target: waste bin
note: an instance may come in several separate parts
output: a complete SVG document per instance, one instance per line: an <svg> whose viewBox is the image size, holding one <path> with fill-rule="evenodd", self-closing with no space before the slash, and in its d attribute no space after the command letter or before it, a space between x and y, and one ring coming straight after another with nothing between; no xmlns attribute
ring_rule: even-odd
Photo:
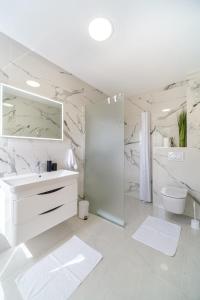
<svg viewBox="0 0 200 300"><path fill-rule="evenodd" d="M85 200L81 200L80 202L79 200L79 218L84 219L82 220L86 220L88 219L89 211L89 201Z"/></svg>

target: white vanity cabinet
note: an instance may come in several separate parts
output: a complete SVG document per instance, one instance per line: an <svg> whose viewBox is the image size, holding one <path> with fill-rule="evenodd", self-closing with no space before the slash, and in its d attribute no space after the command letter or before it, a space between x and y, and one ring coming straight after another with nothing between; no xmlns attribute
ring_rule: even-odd
<svg viewBox="0 0 200 300"><path fill-rule="evenodd" d="M64 170L59 170L59 171L48 173L44 173L40 175L36 174L30 174L1 179L0 215L1 232L5 235L11 246L13 246L32 238L37 235L77 214L77 183L78 173Z"/></svg>

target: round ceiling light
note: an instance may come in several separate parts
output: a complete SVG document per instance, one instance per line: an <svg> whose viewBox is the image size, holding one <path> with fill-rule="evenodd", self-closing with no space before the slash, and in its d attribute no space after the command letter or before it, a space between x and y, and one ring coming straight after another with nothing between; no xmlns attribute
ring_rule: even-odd
<svg viewBox="0 0 200 300"><path fill-rule="evenodd" d="M32 87L39 87L40 85L40 83L32 80L28 80L27 79L26 84Z"/></svg>
<svg viewBox="0 0 200 300"><path fill-rule="evenodd" d="M111 35L113 31L111 22L108 20L104 18L96 18L90 22L89 27L89 33L92 38L97 41L103 41L109 38Z"/></svg>

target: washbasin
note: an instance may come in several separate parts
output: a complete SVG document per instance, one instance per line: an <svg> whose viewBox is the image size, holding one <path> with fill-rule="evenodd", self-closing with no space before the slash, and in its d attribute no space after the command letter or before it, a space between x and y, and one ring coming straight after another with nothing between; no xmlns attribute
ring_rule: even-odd
<svg viewBox="0 0 200 300"><path fill-rule="evenodd" d="M48 184L53 184L53 183L68 179L68 180L74 178L78 176L78 172L66 170L58 170L58 171L39 173L41 174L35 173L30 173L26 174L7 177L4 177L0 179L0 183L3 189L6 189L11 191L12 192L19 192L29 188L33 188L37 186L43 185L48 182Z"/></svg>

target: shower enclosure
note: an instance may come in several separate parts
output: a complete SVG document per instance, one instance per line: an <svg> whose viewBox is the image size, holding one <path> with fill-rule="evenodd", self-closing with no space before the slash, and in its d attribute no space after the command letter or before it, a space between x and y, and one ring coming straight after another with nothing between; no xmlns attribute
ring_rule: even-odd
<svg viewBox="0 0 200 300"><path fill-rule="evenodd" d="M85 173L85 195L90 203L90 210L91 212L124 227L125 222L124 211L124 100L122 96L118 97L115 96L114 99L108 99L108 103L94 104L87 105L85 114L86 124Z"/></svg>

